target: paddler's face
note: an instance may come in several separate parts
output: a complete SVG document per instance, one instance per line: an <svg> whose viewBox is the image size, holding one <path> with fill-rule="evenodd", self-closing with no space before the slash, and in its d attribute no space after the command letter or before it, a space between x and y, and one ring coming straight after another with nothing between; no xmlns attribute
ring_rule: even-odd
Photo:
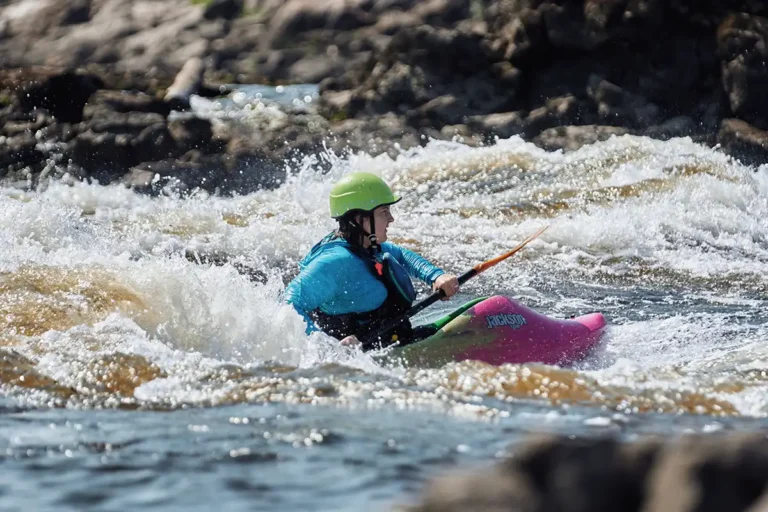
<svg viewBox="0 0 768 512"><path fill-rule="evenodd" d="M395 222L390 210L390 206L382 206L375 209L374 212L375 234L379 243L384 243L387 239L387 229L390 223ZM367 216L363 220L363 227L370 233L370 223Z"/></svg>

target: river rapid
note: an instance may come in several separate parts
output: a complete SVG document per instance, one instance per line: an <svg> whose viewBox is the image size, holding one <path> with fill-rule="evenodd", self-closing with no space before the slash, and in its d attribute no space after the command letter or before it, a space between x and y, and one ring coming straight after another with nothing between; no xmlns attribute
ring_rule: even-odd
<svg viewBox="0 0 768 512"><path fill-rule="evenodd" d="M435 141L397 157L321 154L286 163L290 177L279 189L231 198L204 195L144 197L118 185L52 183L40 191L0 188L0 464L2 510L209 510L224 503L227 510L381 510L411 500L426 479L456 467L483 465L506 454L529 433L549 431L581 435L615 433L629 439L649 434L676 435L691 431L764 430L768 424L768 171L744 167L714 150L683 139L663 141L624 135L565 154L546 152L515 137L485 148ZM515 256L465 285L458 297L426 310L419 319L425 322L478 295L506 294L545 314L559 318L601 310L610 322L599 348L573 367L455 363L431 370L383 364L370 355L344 348L322 334L305 335L301 318L282 302L282 290L311 246L335 226L328 216L327 195L334 180L355 169L381 174L404 198L395 208L389 238L457 274L510 248L545 224L548 231Z"/></svg>

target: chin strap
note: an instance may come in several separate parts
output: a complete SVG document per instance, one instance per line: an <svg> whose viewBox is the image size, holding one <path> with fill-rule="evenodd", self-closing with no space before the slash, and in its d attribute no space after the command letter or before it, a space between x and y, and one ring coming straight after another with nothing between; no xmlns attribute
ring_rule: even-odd
<svg viewBox="0 0 768 512"><path fill-rule="evenodd" d="M375 255L381 252L381 248L378 242L375 232L375 221L373 211L369 212L369 221L372 228L373 233L365 233L364 229L363 231L367 236L371 244L371 252Z"/></svg>
<svg viewBox="0 0 768 512"><path fill-rule="evenodd" d="M357 223L353 220L349 221L350 225L356 228L366 237L367 237L371 245L370 250L372 255L378 255L381 251L381 247L378 241L377 237L375 233L375 221L373 211L368 212L370 225L374 227L373 232L374 233L370 233L364 229L362 225Z"/></svg>
<svg viewBox="0 0 768 512"><path fill-rule="evenodd" d="M376 256L382 253L381 247L375 234L374 214L371 211L369 215L370 224L373 228L374 233L366 233L371 244L370 250L372 258L374 262L374 267L377 273L380 277L383 276L384 266L380 259ZM364 234L366 232L363 230Z"/></svg>

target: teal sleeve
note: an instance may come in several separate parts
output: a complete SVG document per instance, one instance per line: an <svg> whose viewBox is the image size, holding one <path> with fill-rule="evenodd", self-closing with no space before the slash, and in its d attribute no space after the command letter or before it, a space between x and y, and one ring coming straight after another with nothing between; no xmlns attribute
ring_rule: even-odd
<svg viewBox="0 0 768 512"><path fill-rule="evenodd" d="M305 267L287 286L284 294L285 302L291 304L294 308L303 318L307 325L307 334L320 330L307 313L313 311L322 305L332 300L336 293L338 284L342 276L335 275L342 267L330 265L320 257Z"/></svg>
<svg viewBox="0 0 768 512"><path fill-rule="evenodd" d="M445 273L442 269L434 265L426 259L418 254L410 250L397 245L385 242L382 246L383 250L390 253L406 270L412 277L417 278L431 286L440 275Z"/></svg>

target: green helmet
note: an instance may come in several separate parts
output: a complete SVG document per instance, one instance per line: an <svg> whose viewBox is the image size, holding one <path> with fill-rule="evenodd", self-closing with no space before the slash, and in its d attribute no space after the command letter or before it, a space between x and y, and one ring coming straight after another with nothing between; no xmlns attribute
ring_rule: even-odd
<svg viewBox="0 0 768 512"><path fill-rule="evenodd" d="M371 173L357 172L346 175L334 185L330 193L330 210L332 218L338 218L353 210L371 211L377 207L396 203L401 199L394 194L388 185L379 177Z"/></svg>

